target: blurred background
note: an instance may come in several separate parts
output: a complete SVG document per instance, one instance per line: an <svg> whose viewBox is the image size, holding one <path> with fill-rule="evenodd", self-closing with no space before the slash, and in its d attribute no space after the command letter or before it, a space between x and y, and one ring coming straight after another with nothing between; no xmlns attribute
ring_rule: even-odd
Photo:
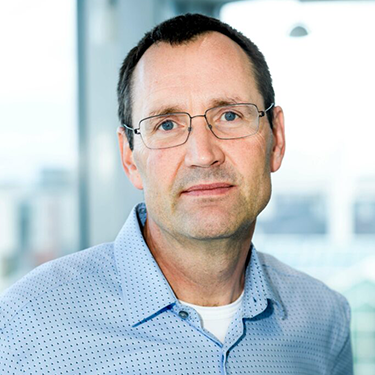
<svg viewBox="0 0 375 375"><path fill-rule="evenodd" d="M0 8L0 292L39 264L98 243L113 241L133 205L142 200L142 195L131 186L122 170L117 144L116 129L118 125L116 94L118 71L125 55L150 28L167 18L187 12L196 12L218 17L241 31L257 44L266 57L273 77L277 104L283 106L286 117L287 153L281 170L273 175L273 199L259 219L254 241L258 250L270 253L287 263L323 281L346 296L352 307L352 333L356 375L375 375L375 129L374 110L375 64L374 42L375 32L375 1L250 0L246 1L207 0L1 0Z"/></svg>

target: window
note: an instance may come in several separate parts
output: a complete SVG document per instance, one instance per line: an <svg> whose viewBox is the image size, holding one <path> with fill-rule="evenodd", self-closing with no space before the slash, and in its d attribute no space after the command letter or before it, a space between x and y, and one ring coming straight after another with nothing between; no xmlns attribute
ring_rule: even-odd
<svg viewBox="0 0 375 375"><path fill-rule="evenodd" d="M76 250L78 245L77 163L76 68L75 0L35 0L31 2L26 0L14 0L0 2L0 32L2 36L2 57L0 73L0 262L0 291L31 269L45 261Z"/></svg>

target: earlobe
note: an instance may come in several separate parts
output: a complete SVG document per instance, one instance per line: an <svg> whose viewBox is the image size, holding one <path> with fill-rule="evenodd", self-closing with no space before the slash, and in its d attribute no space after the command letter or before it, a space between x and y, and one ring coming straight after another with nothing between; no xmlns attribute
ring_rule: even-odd
<svg viewBox="0 0 375 375"><path fill-rule="evenodd" d="M122 164L125 172L129 179L136 188L143 191L143 185L142 180L135 162L134 161L134 157L133 152L130 148L124 129L120 126L117 130L119 145Z"/></svg>
<svg viewBox="0 0 375 375"><path fill-rule="evenodd" d="M278 106L273 109L273 130L272 128L273 136L273 146L271 155L270 164L271 172L276 172L280 168L285 152L285 134L284 119L284 115L283 111L281 107Z"/></svg>

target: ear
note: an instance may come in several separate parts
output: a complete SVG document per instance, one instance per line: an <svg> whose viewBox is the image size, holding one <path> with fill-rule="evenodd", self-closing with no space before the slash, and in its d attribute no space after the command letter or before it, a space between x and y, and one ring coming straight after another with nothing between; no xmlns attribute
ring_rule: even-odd
<svg viewBox="0 0 375 375"><path fill-rule="evenodd" d="M273 130L272 128L273 136L273 146L271 154L270 162L270 166L271 172L276 172L280 168L285 152L285 134L284 119L284 115L283 111L281 107L278 106L273 109Z"/></svg>
<svg viewBox="0 0 375 375"><path fill-rule="evenodd" d="M122 164L125 172L129 179L136 188L143 191L143 185L142 180L137 167L134 161L134 157L133 152L130 148L125 132L124 128L120 126L117 130L119 145Z"/></svg>

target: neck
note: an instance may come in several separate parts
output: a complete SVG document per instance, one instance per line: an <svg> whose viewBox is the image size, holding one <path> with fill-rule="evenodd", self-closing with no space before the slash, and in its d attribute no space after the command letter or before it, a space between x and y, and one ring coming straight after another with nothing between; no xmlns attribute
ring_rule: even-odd
<svg viewBox="0 0 375 375"><path fill-rule="evenodd" d="M200 240L177 238L169 233L163 231L151 221L147 219L144 231L144 236L150 250L178 299L192 304L204 306L219 306L228 304L236 300L241 294L244 288L246 266L255 225L255 222L249 231L235 238Z"/></svg>

